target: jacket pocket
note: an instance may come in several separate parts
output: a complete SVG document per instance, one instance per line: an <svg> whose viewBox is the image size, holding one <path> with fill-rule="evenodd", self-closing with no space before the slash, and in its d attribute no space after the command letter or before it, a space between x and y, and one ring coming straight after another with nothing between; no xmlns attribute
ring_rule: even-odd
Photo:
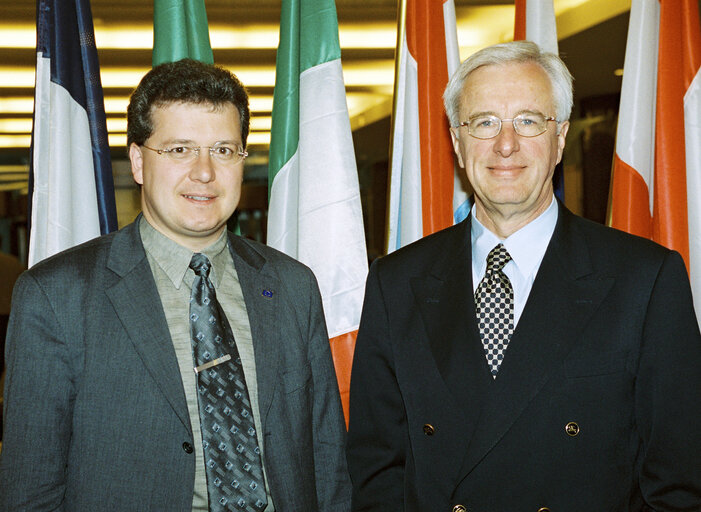
<svg viewBox="0 0 701 512"><path fill-rule="evenodd" d="M289 394L309 386L312 377L310 364L306 364L298 367L292 367L284 368L281 374L281 377L284 393Z"/></svg>

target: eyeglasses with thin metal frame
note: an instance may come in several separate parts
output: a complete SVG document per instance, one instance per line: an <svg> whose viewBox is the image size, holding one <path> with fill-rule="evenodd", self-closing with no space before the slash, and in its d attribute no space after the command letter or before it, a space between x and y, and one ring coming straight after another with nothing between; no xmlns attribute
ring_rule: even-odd
<svg viewBox="0 0 701 512"><path fill-rule="evenodd" d="M249 155L239 144L218 144L209 147L177 145L161 149L147 146L143 144L140 146L155 152L160 155L165 155L175 162L188 163L195 161L199 156L201 149L207 149L211 158L215 161L222 164L231 165L236 164L244 160Z"/></svg>
<svg viewBox="0 0 701 512"><path fill-rule="evenodd" d="M466 121L459 123L459 127L467 127L469 135L479 139L490 139L496 137L501 131L503 122L511 121L515 132L519 135L525 137L535 137L545 132L549 121L557 121L555 117L547 116L538 112L528 112L520 114L513 118L506 118L502 119L496 116L488 114L481 114L473 117Z"/></svg>

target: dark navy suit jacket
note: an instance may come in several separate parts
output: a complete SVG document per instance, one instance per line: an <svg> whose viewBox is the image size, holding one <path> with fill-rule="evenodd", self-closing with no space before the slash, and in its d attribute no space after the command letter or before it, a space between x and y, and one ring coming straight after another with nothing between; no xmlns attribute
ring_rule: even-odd
<svg viewBox="0 0 701 512"><path fill-rule="evenodd" d="M560 206L558 222L496 380L490 376L475 320L471 263L470 219L376 261L370 271L351 380L348 458L353 486L353 511L478 512L554 512L701 511L701 437L696 429L701 421L701 341L686 271L681 256L648 241L581 219Z"/></svg>

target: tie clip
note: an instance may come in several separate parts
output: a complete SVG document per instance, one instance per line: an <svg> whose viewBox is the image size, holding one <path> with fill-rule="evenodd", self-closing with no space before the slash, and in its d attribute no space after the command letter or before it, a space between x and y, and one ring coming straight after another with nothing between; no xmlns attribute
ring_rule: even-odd
<svg viewBox="0 0 701 512"><path fill-rule="evenodd" d="M194 368L195 374L197 374L202 371L220 364L230 360L231 356L227 354L221 357L210 361Z"/></svg>

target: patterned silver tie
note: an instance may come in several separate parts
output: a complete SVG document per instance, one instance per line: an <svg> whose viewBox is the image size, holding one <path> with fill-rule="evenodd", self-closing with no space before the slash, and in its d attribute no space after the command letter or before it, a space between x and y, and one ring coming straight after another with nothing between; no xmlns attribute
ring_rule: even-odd
<svg viewBox="0 0 701 512"><path fill-rule="evenodd" d="M475 304L480 335L491 374L495 379L514 328L514 300L513 289L510 281L503 271L503 267L510 261L511 257L503 244L499 244L491 250L487 257L487 269L484 277L477 287L475 294Z"/></svg>
<svg viewBox="0 0 701 512"><path fill-rule="evenodd" d="M190 324L195 370L197 374L198 396L210 511L243 510L253 512L264 510L267 503L260 453L250 401L241 362L230 325L216 297L214 288L209 278L210 262L204 254L196 253L192 258L190 265L196 275L192 288L190 303Z"/></svg>

